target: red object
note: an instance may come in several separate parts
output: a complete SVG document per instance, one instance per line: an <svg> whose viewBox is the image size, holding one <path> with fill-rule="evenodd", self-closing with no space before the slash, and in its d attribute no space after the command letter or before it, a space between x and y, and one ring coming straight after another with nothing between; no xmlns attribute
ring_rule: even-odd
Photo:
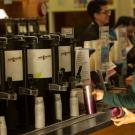
<svg viewBox="0 0 135 135"><path fill-rule="evenodd" d="M112 117L119 118L123 117L125 114L125 112L120 108L113 108L111 111L111 113Z"/></svg>

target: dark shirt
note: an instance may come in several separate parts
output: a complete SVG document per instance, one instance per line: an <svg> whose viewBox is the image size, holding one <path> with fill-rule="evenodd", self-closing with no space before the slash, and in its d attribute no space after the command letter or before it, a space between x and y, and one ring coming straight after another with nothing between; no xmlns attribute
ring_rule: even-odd
<svg viewBox="0 0 135 135"><path fill-rule="evenodd" d="M95 40L99 39L99 28L98 24L97 24L93 22L90 24L89 25L81 36L80 39L83 44L84 41L88 41Z"/></svg>
<svg viewBox="0 0 135 135"><path fill-rule="evenodd" d="M82 44L84 41L98 40L99 38L99 27L97 23L93 22L90 24L89 25L83 33L80 38ZM111 41L116 40L116 35L114 31L114 29L109 29L109 38Z"/></svg>

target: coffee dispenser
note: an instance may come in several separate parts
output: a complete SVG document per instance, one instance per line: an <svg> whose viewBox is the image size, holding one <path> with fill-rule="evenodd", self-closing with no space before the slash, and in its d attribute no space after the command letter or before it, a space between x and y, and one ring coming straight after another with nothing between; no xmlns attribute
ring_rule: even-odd
<svg viewBox="0 0 135 135"><path fill-rule="evenodd" d="M28 74L28 60L27 51L31 46L32 45L35 43L38 43L34 39L33 43L31 39L31 43L26 39L30 37L24 36L23 37L24 41L25 43L22 47L23 63L23 77L24 85L19 87L19 96L22 101L21 103L27 103L26 110L24 112L25 121L24 122L24 118L22 122L24 124L25 130L30 130L34 129L35 117L34 113L32 112L34 112L35 102L35 96L39 95L38 94L38 90L34 84L34 81L33 74Z"/></svg>
<svg viewBox="0 0 135 135"><path fill-rule="evenodd" d="M38 19L38 25L39 31L37 32L41 35L43 35L47 33L47 30L46 23L45 19Z"/></svg>
<svg viewBox="0 0 135 135"><path fill-rule="evenodd" d="M1 103L0 110L0 116L6 117L7 112L6 114L6 112L9 104L13 102L17 99L17 95L13 89L12 88L12 84L9 84L8 87L5 87L5 62L4 58L5 60L4 50L6 49L7 45L7 38L5 37L0 37L0 62L1 60L0 65L0 105ZM11 100L13 101L8 101Z"/></svg>
<svg viewBox="0 0 135 135"><path fill-rule="evenodd" d="M32 19L27 19L27 25L28 35L34 35L38 33L39 33L39 31L38 20L35 18L30 18Z"/></svg>
<svg viewBox="0 0 135 135"><path fill-rule="evenodd" d="M52 93L50 93L48 86L54 79L51 78L56 78L56 72L54 73L52 69L57 67L57 63L56 65L54 62L56 59L55 53L54 55L53 52L54 51L53 46L55 46L55 41L52 39L51 39L49 35L43 35L38 38L38 43L37 41L37 37L27 37L27 42L29 39L29 43L33 42L33 43L28 50L28 74L32 74L33 76L34 81L34 85L38 88L40 97L43 97L44 101L45 115L45 125L49 125L54 123L55 121L54 96ZM53 62L53 67L52 65Z"/></svg>
<svg viewBox="0 0 135 135"><path fill-rule="evenodd" d="M27 35L28 33L27 27L27 23L26 19L22 18L16 18L14 19L15 29L15 35Z"/></svg>
<svg viewBox="0 0 135 135"><path fill-rule="evenodd" d="M0 86L0 91L5 91L5 61L3 60L4 58L4 50L6 49L7 43L7 39L5 38L0 38L0 57L1 61L0 66L0 84L1 88Z"/></svg>
<svg viewBox="0 0 135 135"><path fill-rule="evenodd" d="M12 134L13 131L17 130L18 117L18 113L16 108L17 98L17 90L13 85L12 81L12 77L10 73L10 75L8 74L7 76L8 71L7 73L7 64L10 68L8 70L12 70L12 64L10 62L13 60L15 60L15 58L7 57L11 54L7 55L7 50L9 46L8 45L8 39L5 37L1 37L0 40L1 50L0 54L1 62L1 69L0 67L1 75L1 86L0 95L1 103L1 107L0 114L5 116L5 118L7 125L8 132ZM13 53L15 52L11 52L9 53Z"/></svg>
<svg viewBox="0 0 135 135"><path fill-rule="evenodd" d="M12 86L17 93L20 86L23 86L23 71L22 50L21 48L24 43L24 42L23 38L19 37L15 36L17 37L12 37L8 38L8 43L7 48L4 53L5 53L5 75L6 87L8 87L8 81L10 77L12 81ZM10 133L13 130L17 130L17 129L19 125L18 121L20 121L19 119L23 118L24 118L22 114L20 115L17 110L22 108L22 104L20 108L18 108L19 101L20 99L17 100L17 101L8 106L7 114L7 118L8 122L6 123ZM21 117L19 118L19 114ZM19 112L21 112L20 109Z"/></svg>
<svg viewBox="0 0 135 135"><path fill-rule="evenodd" d="M58 53L58 69L55 69L55 72L57 72L58 79L53 82L55 84L49 84L49 88L51 92L53 92L56 98L55 99L58 104L58 100L59 102L59 108L61 108L62 112L61 113L59 109L59 114L59 115L62 114L61 119L62 120L70 118L70 102L69 104L71 85L71 81L75 81L71 79L74 77L74 44L74 40L73 38L62 35L55 34L51 34L51 37L56 39L59 40ZM56 106L54 107L57 108ZM62 103L62 107L61 105Z"/></svg>
<svg viewBox="0 0 135 135"><path fill-rule="evenodd" d="M14 90L18 93L18 100L13 104L8 107L8 116L7 120L9 121L8 124L8 128L11 130L18 130L21 132L29 131L30 130L34 128L34 115L32 115L34 110L34 100L32 96L37 96L37 90L33 89L32 82L32 77L30 76L28 76L27 69L27 49L28 45L25 42L25 40L23 36L17 35L8 38L8 43L7 48L5 51L5 74L6 88L7 86L8 88L12 81L12 86ZM15 107L14 108L14 109L11 108Z"/></svg>
<svg viewBox="0 0 135 135"><path fill-rule="evenodd" d="M71 87L68 83L70 84L72 82L70 82L72 77L74 77L75 73L74 75L75 69L75 65L74 58L75 60L74 53L74 47L75 45L74 38L66 36L62 36L60 41L59 52L59 70L60 72L63 68L64 69L63 76L63 80L62 78L61 82L65 82L65 85L67 81L67 86L68 86L66 92L61 93L62 107L63 111L62 112L63 119L66 119L70 117L70 95Z"/></svg>
<svg viewBox="0 0 135 135"><path fill-rule="evenodd" d="M8 123L7 119L5 121L5 117L7 118L7 112L9 104L12 104L13 102L15 101L12 101L17 99L17 97L16 93L12 90L10 89L11 87L8 89L5 88L5 62L4 57L5 59L4 50L6 49L7 45L7 38L5 37L0 37L0 62L1 60L0 65L0 116L1 120L0 129L0 134L4 134L7 135L7 121ZM16 123L16 119L14 119L15 121Z"/></svg>
<svg viewBox="0 0 135 135"><path fill-rule="evenodd" d="M15 30L15 29L14 25L15 27L13 19L11 18L7 19L4 19L0 20L0 35L3 36L4 35L9 36L13 34L14 34Z"/></svg>

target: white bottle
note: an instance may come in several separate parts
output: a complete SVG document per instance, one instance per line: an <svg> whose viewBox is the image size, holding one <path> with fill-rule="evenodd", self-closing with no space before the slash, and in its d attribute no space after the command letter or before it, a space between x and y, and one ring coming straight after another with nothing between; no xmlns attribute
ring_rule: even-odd
<svg viewBox="0 0 135 135"><path fill-rule="evenodd" d="M70 115L71 117L78 116L79 116L79 105L78 92L76 89L72 89L70 93Z"/></svg>
<svg viewBox="0 0 135 135"><path fill-rule="evenodd" d="M4 116L0 116L0 135L7 135L7 128L5 118Z"/></svg>
<svg viewBox="0 0 135 135"><path fill-rule="evenodd" d="M35 97L35 128L39 129L40 128L44 128L45 126L45 110L43 97Z"/></svg>
<svg viewBox="0 0 135 135"><path fill-rule="evenodd" d="M62 119L62 103L60 94L55 94L55 111L56 115L55 113L56 117L56 121L57 120L61 121Z"/></svg>

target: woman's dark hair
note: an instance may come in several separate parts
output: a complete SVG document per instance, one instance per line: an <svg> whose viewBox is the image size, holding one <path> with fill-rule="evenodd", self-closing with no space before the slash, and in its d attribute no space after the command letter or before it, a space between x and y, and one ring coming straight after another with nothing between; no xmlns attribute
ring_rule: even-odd
<svg viewBox="0 0 135 135"><path fill-rule="evenodd" d="M115 25L115 28L122 25L123 26L127 26L131 25L135 26L135 19L129 16L123 16L119 17L119 18Z"/></svg>
<svg viewBox="0 0 135 135"><path fill-rule="evenodd" d="M109 3L105 0L93 0L89 2L87 6L87 11L90 17L92 17L93 20L94 18L94 13L99 13L101 11L101 7L106 5Z"/></svg>

